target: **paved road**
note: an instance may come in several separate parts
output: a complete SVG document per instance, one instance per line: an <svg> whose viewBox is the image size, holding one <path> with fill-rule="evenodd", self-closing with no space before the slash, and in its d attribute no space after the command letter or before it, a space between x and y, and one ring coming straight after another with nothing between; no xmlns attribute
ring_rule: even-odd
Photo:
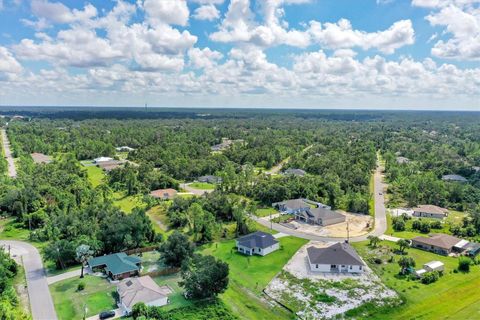
<svg viewBox="0 0 480 320"><path fill-rule="evenodd" d="M7 134L5 129L1 129L2 140L2 144L4 149L5 157L8 163L8 176L14 178L16 178L17 174L13 157L11 151L10 147L10 143L8 139Z"/></svg>
<svg viewBox="0 0 480 320"><path fill-rule="evenodd" d="M122 317L124 315L123 311L119 308L117 309L112 310L115 311L115 316L108 319L116 319ZM99 320L99 314L86 318L86 320Z"/></svg>
<svg viewBox="0 0 480 320"><path fill-rule="evenodd" d="M12 255L21 256L23 261L26 277L28 294L31 308L32 318L35 320L56 320L57 316L55 311L54 306L50 293L47 282L46 274L42 262L41 257L37 249L31 245L25 242L9 240L0 240L0 246L4 246L8 251L8 246L10 246Z"/></svg>
<svg viewBox="0 0 480 320"><path fill-rule="evenodd" d="M75 270L63 273L53 276L47 277L47 281L48 285L64 280L76 277L80 277L81 273L81 269L77 269ZM89 274L89 270L88 268L84 268L84 275Z"/></svg>
<svg viewBox="0 0 480 320"><path fill-rule="evenodd" d="M375 223L374 230L362 236L350 237L349 242L356 242L365 241L369 235L379 236L385 233L387 226L385 202L384 193L386 189L386 185L383 181L383 174L382 176L383 167L378 166L374 174L375 210ZM268 221L252 215L252 219L268 228L272 227L276 231L297 237L317 241L341 241L346 240L346 238L340 237L325 237L300 231L286 227L276 223L272 223Z"/></svg>
<svg viewBox="0 0 480 320"><path fill-rule="evenodd" d="M214 191L214 189L207 189L209 190L203 189L198 189L190 187L190 184L192 183L182 183L181 185L180 183L180 188L184 189L185 190L189 193L191 193L198 196L202 196L206 193L210 193Z"/></svg>

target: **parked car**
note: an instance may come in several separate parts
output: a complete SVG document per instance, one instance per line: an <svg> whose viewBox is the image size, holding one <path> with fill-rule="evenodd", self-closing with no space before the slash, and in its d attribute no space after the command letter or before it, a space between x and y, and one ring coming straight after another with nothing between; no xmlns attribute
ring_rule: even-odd
<svg viewBox="0 0 480 320"><path fill-rule="evenodd" d="M100 313L99 315L99 319L106 319L111 318L115 316L115 311L113 310L109 310L111 311L105 311Z"/></svg>

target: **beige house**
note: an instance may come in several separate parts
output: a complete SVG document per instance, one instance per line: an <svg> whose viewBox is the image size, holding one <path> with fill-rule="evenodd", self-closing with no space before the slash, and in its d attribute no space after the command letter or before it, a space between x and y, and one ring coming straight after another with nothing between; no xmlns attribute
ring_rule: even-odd
<svg viewBox="0 0 480 320"><path fill-rule="evenodd" d="M412 244L411 246L415 248L432 252L443 255L449 255L454 249L455 245L462 243L462 239L450 235L444 234L432 234L428 237L424 237L420 236L416 237L411 240Z"/></svg>
<svg viewBox="0 0 480 320"><path fill-rule="evenodd" d="M150 276L145 276L137 278L128 278L123 280L118 284L117 289L120 301L119 306L126 314L130 314L134 305L138 303L144 303L148 306L163 306L169 303L168 295L173 291L167 286L158 286Z"/></svg>
<svg viewBox="0 0 480 320"><path fill-rule="evenodd" d="M443 219L447 217L448 215L448 210L434 205L421 205L413 209L413 216L417 217L430 218Z"/></svg>

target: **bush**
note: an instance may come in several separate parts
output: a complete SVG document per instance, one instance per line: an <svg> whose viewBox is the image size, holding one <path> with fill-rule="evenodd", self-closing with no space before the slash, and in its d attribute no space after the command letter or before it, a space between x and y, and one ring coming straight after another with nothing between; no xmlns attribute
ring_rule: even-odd
<svg viewBox="0 0 480 320"><path fill-rule="evenodd" d="M430 223L430 227L433 229L442 229L442 225L441 221L437 220L435 221L434 221Z"/></svg>
<svg viewBox="0 0 480 320"><path fill-rule="evenodd" d="M383 260L377 257L375 258L374 259L374 263L377 264L382 264L383 261L381 261Z"/></svg>
<svg viewBox="0 0 480 320"><path fill-rule="evenodd" d="M432 271L434 272L426 272L423 276L421 280L422 283L425 284L429 284L435 282L439 279L439 273L436 271Z"/></svg>
<svg viewBox="0 0 480 320"><path fill-rule="evenodd" d="M399 218L395 218L394 217L392 226L395 231L405 231L405 223L403 219Z"/></svg>
<svg viewBox="0 0 480 320"><path fill-rule="evenodd" d="M84 282L80 282L79 284L78 282L77 291L83 291L85 288L85 284Z"/></svg>
<svg viewBox="0 0 480 320"><path fill-rule="evenodd" d="M459 259L458 266L458 270L464 272L469 272L470 270L470 266L472 262L473 261L469 258L465 257L460 257Z"/></svg>

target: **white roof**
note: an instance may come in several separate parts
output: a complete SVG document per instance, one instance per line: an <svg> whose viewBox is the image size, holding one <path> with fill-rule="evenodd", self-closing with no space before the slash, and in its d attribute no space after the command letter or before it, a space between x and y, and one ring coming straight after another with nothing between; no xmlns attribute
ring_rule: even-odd
<svg viewBox="0 0 480 320"><path fill-rule="evenodd" d="M453 246L457 248L462 248L466 246L469 242L470 241L464 240L462 238L462 240L458 242L458 243Z"/></svg>
<svg viewBox="0 0 480 320"><path fill-rule="evenodd" d="M441 267L445 266L443 265L445 264L439 261L432 261L430 262L429 262L425 264L424 263L424 267L427 267L431 269L435 269Z"/></svg>
<svg viewBox="0 0 480 320"><path fill-rule="evenodd" d="M95 158L94 161L97 162L102 162L111 161L114 159L110 157L98 157L100 158Z"/></svg>
<svg viewBox="0 0 480 320"><path fill-rule="evenodd" d="M415 273L417 275L421 275L427 272L425 269L418 269L420 270L416 270Z"/></svg>

